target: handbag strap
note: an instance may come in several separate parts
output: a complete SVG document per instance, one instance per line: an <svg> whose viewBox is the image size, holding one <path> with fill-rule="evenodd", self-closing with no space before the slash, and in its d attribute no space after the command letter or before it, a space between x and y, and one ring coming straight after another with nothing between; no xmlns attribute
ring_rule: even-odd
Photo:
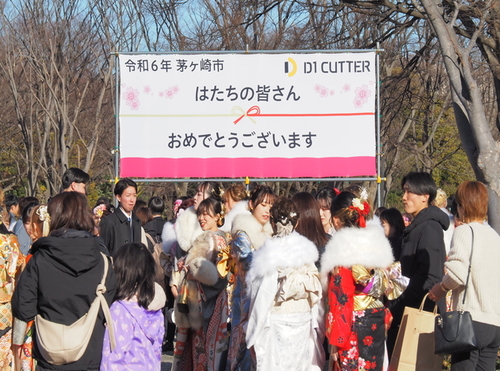
<svg viewBox="0 0 500 371"><path fill-rule="evenodd" d="M466 297L467 289L469 281L471 270L472 259L473 255L474 243L474 233L473 228L469 225L472 235L471 250L470 259L469 263L467 276L465 286L463 298L462 302L462 306L464 305Z"/></svg>
<svg viewBox="0 0 500 371"><path fill-rule="evenodd" d="M106 291L105 281L107 276L109 265L106 255L101 252L104 262L104 271L103 276L100 283L96 289L96 294L100 301L101 305L106 321L106 323L110 340L110 346L112 352L116 345L115 335L114 328L109 307L107 301L103 295Z"/></svg>

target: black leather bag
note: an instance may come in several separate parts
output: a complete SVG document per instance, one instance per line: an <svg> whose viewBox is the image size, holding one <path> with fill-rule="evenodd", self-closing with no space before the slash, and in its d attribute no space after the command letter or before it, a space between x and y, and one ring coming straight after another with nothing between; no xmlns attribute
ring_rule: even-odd
<svg viewBox="0 0 500 371"><path fill-rule="evenodd" d="M473 321L471 315L468 311L451 311L435 317L435 354L450 354L470 351L477 348L477 342L473 327ZM472 238L471 252L468 271L462 303L464 306L471 269L474 243L474 233L471 226Z"/></svg>
<svg viewBox="0 0 500 371"><path fill-rule="evenodd" d="M477 343L473 328L472 318L469 312L465 311L451 311L444 314L436 316L435 323L435 354L450 354L460 352L470 351L477 348Z"/></svg>

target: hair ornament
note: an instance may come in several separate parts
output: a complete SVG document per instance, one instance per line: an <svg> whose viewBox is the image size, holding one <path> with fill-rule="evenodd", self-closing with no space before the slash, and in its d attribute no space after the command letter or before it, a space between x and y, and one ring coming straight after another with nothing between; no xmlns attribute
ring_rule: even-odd
<svg viewBox="0 0 500 371"><path fill-rule="evenodd" d="M284 218L285 222L284 224L281 220L276 223L276 237L284 237L288 235L293 232L294 229L291 221L287 221L287 217Z"/></svg>
<svg viewBox="0 0 500 371"><path fill-rule="evenodd" d="M333 191L336 196L340 194L341 192L338 188L334 188L332 189Z"/></svg>
<svg viewBox="0 0 500 371"><path fill-rule="evenodd" d="M173 212L174 216L176 215L183 201L182 199L179 199L175 200L175 201L173 205Z"/></svg>
<svg viewBox="0 0 500 371"><path fill-rule="evenodd" d="M359 224L362 228L366 227L366 218L368 215L370 211L370 206L366 200L359 198L354 198L350 207L349 205L349 209L356 211L358 215L358 220Z"/></svg>
<svg viewBox="0 0 500 371"><path fill-rule="evenodd" d="M360 194L360 199L364 201L367 201L368 199L368 193L366 189L367 188L362 187L362 190Z"/></svg>
<svg viewBox="0 0 500 371"><path fill-rule="evenodd" d="M43 236L48 236L50 224L51 218L50 220L50 215L48 212L47 205L41 205L36 211L36 212L39 217L40 221L42 221L43 222L42 233Z"/></svg>
<svg viewBox="0 0 500 371"><path fill-rule="evenodd" d="M101 205L97 205L93 210L93 214L100 220L101 219L103 215L105 210L106 210L106 205L104 204L99 204Z"/></svg>
<svg viewBox="0 0 500 371"><path fill-rule="evenodd" d="M352 201L352 205L354 208L358 208L361 211L365 210L364 209L364 204L363 204L361 199L359 198L354 198Z"/></svg>

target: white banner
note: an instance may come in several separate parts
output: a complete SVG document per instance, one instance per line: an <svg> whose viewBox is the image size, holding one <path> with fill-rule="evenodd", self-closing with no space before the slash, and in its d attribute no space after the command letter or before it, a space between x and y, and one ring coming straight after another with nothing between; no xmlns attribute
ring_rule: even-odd
<svg viewBox="0 0 500 371"><path fill-rule="evenodd" d="M146 177L259 177L342 176L375 175L375 115L376 79L375 52L357 53L278 54L210 54L120 55L120 132L121 176Z"/></svg>

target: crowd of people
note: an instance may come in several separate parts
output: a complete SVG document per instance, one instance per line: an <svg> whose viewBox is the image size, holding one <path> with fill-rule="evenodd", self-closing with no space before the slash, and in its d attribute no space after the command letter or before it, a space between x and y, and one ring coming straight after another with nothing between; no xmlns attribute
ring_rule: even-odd
<svg viewBox="0 0 500 371"><path fill-rule="evenodd" d="M452 370L494 370L500 343L500 276L495 266L500 259L500 236L487 224L488 192L483 183L469 180L458 187L452 205L427 172L411 172L402 179L404 214L395 208L373 208L365 189L357 184L341 190L326 187L313 194L302 191L289 198L276 196L270 187L256 184L250 191L242 184L233 184L224 189L215 181L200 182L193 197L180 197L173 205L174 219L164 220L165 202L159 197L152 197L147 203L137 198L137 185L131 178L120 179L113 189L117 205L103 197L90 209L85 193L90 177L80 169L72 168L63 175L63 191L42 205L34 198L0 194L2 209L0 232L0 370L160 370L162 352L173 351L172 371L302 370L388 370L405 307L418 308L427 294L423 309L432 311L436 301L442 314L448 307L471 312L478 342L478 349L451 355ZM62 361L53 355L55 351L41 323L46 322L73 326L89 315L96 297L102 299L95 323L79 353L64 348ZM466 301L462 301L470 264L470 275Z"/></svg>

